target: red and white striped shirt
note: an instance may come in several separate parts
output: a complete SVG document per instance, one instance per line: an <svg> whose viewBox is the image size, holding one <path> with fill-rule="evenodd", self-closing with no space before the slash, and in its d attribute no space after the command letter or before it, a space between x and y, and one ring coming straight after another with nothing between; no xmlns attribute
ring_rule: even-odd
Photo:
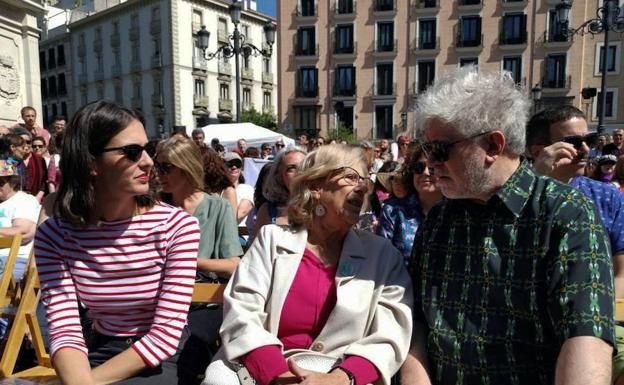
<svg viewBox="0 0 624 385"><path fill-rule="evenodd" d="M100 334L112 336L132 336L143 335L132 347L148 365L153 367L174 354L187 319L187 313L193 291L200 233L196 219L179 209L157 203L154 208L138 216L123 220L103 223L85 228L76 228L59 218L51 218L40 225L35 237L35 255L43 292L41 298L46 307L52 355L61 348L73 348L87 353L79 318L77 300L81 301L87 308L95 330Z"/></svg>

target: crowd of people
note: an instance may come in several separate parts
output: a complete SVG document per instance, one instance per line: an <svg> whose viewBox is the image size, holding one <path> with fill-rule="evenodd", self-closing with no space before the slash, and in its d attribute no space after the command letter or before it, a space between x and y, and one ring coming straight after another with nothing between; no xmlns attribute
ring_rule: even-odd
<svg viewBox="0 0 624 385"><path fill-rule="evenodd" d="M612 133L590 133L584 113L571 105L549 108L530 116L531 102L506 73L485 73L468 66L440 77L417 101L415 130L395 138L348 144L300 134L295 145L285 146L283 139L255 148L241 138L231 150L198 129L159 141L148 141L141 113L104 100L84 105L65 126L65 117L55 118L49 131L36 126L36 111L28 106L22 110L23 124L0 131L0 236L23 235L22 262L33 246L47 317L50 354L61 384L80 384L331 385L400 384L624 384L624 330L614 321L614 298L624 298L624 128ZM191 304L195 281L226 284L223 304ZM243 171L245 157L267 160L254 185L246 183ZM24 269L23 262L16 269L18 280Z"/></svg>

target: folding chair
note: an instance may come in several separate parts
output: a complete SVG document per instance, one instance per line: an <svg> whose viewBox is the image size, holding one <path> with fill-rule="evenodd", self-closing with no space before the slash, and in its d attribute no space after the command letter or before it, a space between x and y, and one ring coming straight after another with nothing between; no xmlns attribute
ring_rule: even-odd
<svg viewBox="0 0 624 385"><path fill-rule="evenodd" d="M615 320L620 322L624 321L624 299L616 299L615 310Z"/></svg>
<svg viewBox="0 0 624 385"><path fill-rule="evenodd" d="M14 296L17 285L13 272L21 244L22 239L22 235L16 235L12 237L4 237L0 238L0 249L8 248L9 252L6 260L0 281L0 309L10 304Z"/></svg>
<svg viewBox="0 0 624 385"><path fill-rule="evenodd" d="M195 283L192 298L192 303L223 303L223 295L225 288L225 284L205 283L199 282Z"/></svg>

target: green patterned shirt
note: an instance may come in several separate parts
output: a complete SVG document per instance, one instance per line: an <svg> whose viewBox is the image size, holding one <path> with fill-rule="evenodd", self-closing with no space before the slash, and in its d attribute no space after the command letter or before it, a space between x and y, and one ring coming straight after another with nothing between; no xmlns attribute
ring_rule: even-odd
<svg viewBox="0 0 624 385"><path fill-rule="evenodd" d="M552 179L534 173L524 161L501 189L485 205L466 200L444 200L432 209L418 230L413 248L411 269L415 292L415 320L428 327L428 348L430 372L434 384L554 384L555 365L560 350L566 339L576 336L596 336L614 345L614 305L613 270L607 235L592 203L581 193Z"/></svg>

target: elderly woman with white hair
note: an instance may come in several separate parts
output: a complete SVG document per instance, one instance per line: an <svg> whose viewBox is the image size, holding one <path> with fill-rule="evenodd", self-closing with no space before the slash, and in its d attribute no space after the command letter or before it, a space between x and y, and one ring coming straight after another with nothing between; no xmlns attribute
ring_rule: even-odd
<svg viewBox="0 0 624 385"><path fill-rule="evenodd" d="M354 229L368 188L368 176L366 159L361 148L343 145L322 146L307 155L291 183L288 216L291 224L287 226L264 225L224 291L224 321L221 329L222 347L207 371L204 384L238 384L250 378L260 385L293 383L346 385L350 384L389 383L407 355L412 327L411 307L412 301L411 283L400 254L389 241L371 233Z"/></svg>

